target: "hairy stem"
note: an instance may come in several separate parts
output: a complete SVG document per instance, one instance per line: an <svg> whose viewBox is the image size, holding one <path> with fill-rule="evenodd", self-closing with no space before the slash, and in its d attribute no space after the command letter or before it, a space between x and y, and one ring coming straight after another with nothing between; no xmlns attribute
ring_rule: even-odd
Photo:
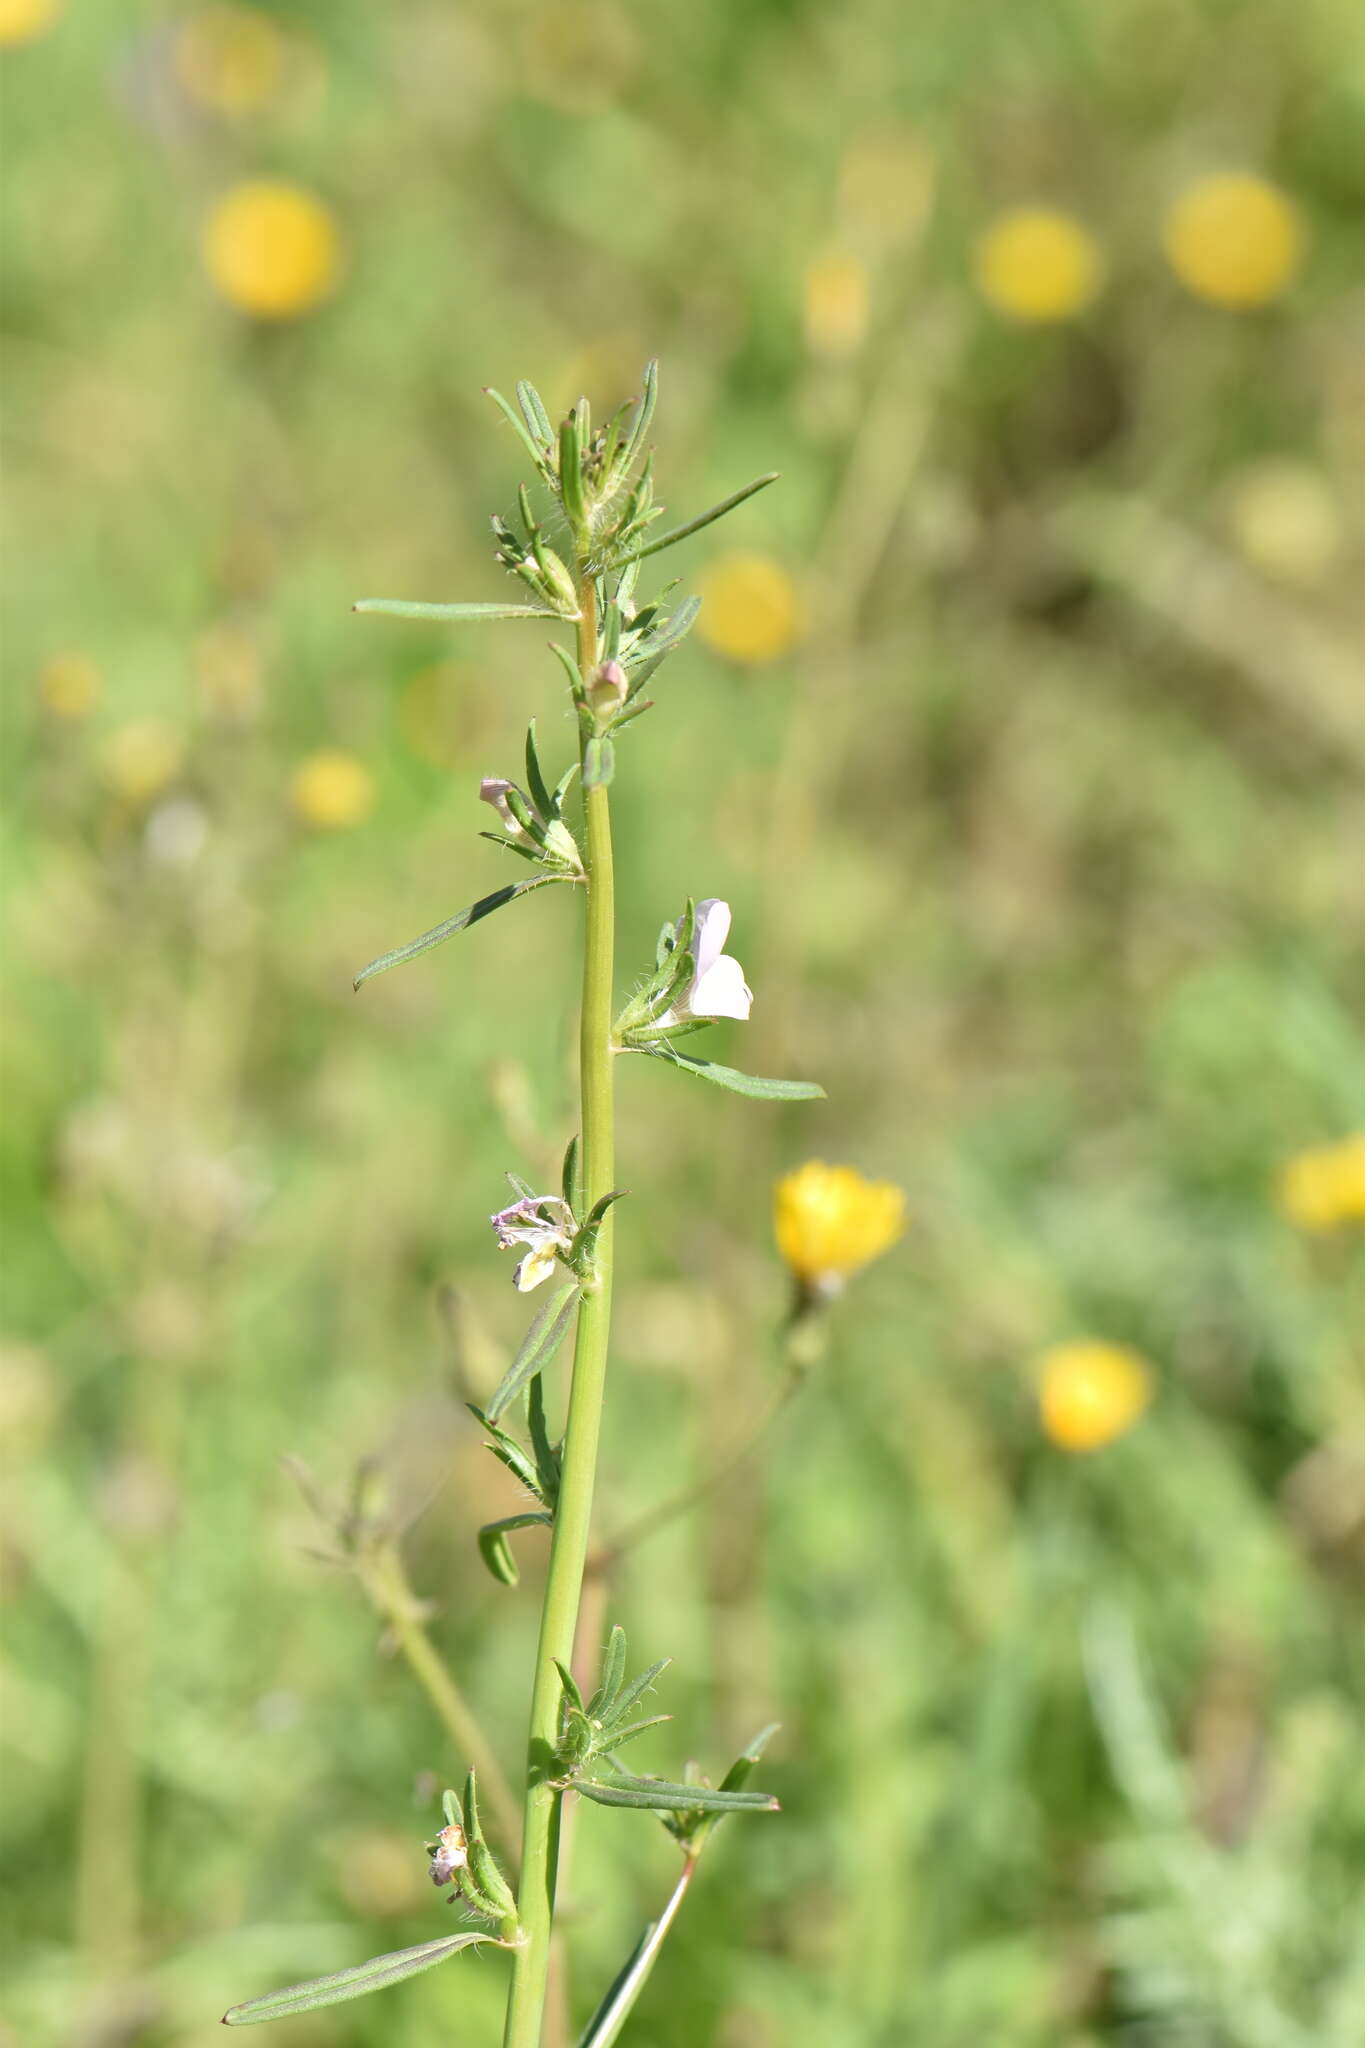
<svg viewBox="0 0 1365 2048"><path fill-rule="evenodd" d="M516 1857L521 1840L521 1816L514 1792L473 1711L423 1625L420 1608L396 1549L389 1548L368 1568L361 1571L362 1582L376 1612L382 1617L451 1741L454 1758L474 1767L477 1773L482 1804L487 1807L507 1855Z"/></svg>
<svg viewBox="0 0 1365 2048"><path fill-rule="evenodd" d="M608 1342L613 1246L613 1214L609 1210L598 1239L595 1283L582 1300L578 1318L559 1495L554 1524L531 1707L519 1911L522 1940L515 1956L503 2048L539 2048L553 1919L563 1794L546 1781L558 1731L560 1683L554 1660L570 1664L589 1541ZM587 911L580 1036L581 1140L585 1208L611 1190L614 1168L614 1113L610 1042L614 938L614 892L609 806L606 788L599 785L585 791ZM578 668L586 686L599 660L596 592L592 577L579 572Z"/></svg>

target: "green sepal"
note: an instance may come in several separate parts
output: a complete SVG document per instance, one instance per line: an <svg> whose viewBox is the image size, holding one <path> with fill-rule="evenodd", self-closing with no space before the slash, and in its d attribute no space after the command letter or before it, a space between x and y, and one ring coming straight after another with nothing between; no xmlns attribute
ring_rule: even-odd
<svg viewBox="0 0 1365 2048"><path fill-rule="evenodd" d="M582 697L582 682L573 654L561 643L552 641L548 643L550 650L562 664L567 673L576 702Z"/></svg>
<svg viewBox="0 0 1365 2048"><path fill-rule="evenodd" d="M574 1281L555 1290L532 1324L515 1358L487 1407L487 1417L495 1422L530 1378L545 1369L553 1360L567 1333L579 1295L578 1283Z"/></svg>
<svg viewBox="0 0 1365 2048"><path fill-rule="evenodd" d="M523 895L552 883L573 881L574 877L567 873L546 873L523 882L508 885L493 892L417 938L372 960L355 978L353 986L357 991L367 981L427 951Z"/></svg>
<svg viewBox="0 0 1365 2048"><path fill-rule="evenodd" d="M553 1517L550 1513L529 1511L485 1525L478 1530L477 1541L481 1557L494 1579L510 1588L519 1584L519 1569L506 1538L508 1532L534 1526L552 1526Z"/></svg>
<svg viewBox="0 0 1365 2048"><path fill-rule="evenodd" d="M575 1270L585 1276L591 1269L603 1220L611 1206L630 1191L616 1188L598 1200L574 1239L571 1256Z"/></svg>
<svg viewBox="0 0 1365 2048"><path fill-rule="evenodd" d="M493 1935L478 1931L466 1931L405 1949L377 1956L358 1966L301 1983L233 2007L223 2015L223 2025L240 2026L296 2015L380 1990L430 1968L465 1948L494 1941Z"/></svg>
<svg viewBox="0 0 1365 2048"><path fill-rule="evenodd" d="M505 1924L510 1920L515 1922L516 1904L514 1896L487 1844L483 1833L477 1802L475 1771L471 1767L467 1776L463 1803L464 1823L467 1840L468 1865L461 1875L469 1877L470 1889L464 1894L476 1908Z"/></svg>
<svg viewBox="0 0 1365 2048"><path fill-rule="evenodd" d="M504 833L500 833L489 830L481 830L478 836L540 868L546 864L545 851L536 845L528 846Z"/></svg>
<svg viewBox="0 0 1365 2048"><path fill-rule="evenodd" d="M824 1099L827 1092L818 1084L748 1075L714 1062L683 1054L663 1041L647 1044L631 1045L626 1048L661 1059L692 1073L714 1085L753 1099L776 1101L796 1101Z"/></svg>
<svg viewBox="0 0 1365 2048"><path fill-rule="evenodd" d="M637 1777L618 1768L607 1775L573 1778L572 1789L599 1804L659 1812L774 1812L781 1809L774 1796L758 1792L732 1791L676 1783L649 1777Z"/></svg>
<svg viewBox="0 0 1365 2048"><path fill-rule="evenodd" d="M642 384L642 395L616 463L616 471L620 478L626 477L635 463L651 424L657 399L658 379L658 362L652 358L645 367Z"/></svg>
<svg viewBox="0 0 1365 2048"><path fill-rule="evenodd" d="M615 775L615 750L611 739L604 734L595 734L584 744L582 784L584 789L609 786Z"/></svg>
<svg viewBox="0 0 1365 2048"><path fill-rule="evenodd" d="M629 562L642 560L687 538L723 517L770 484L778 480L778 473L768 473L758 478L690 521L614 559L612 566L619 567Z"/></svg>
<svg viewBox="0 0 1365 2048"><path fill-rule="evenodd" d="M561 1682L565 1704L581 1715L585 1715L586 1709L581 1690L568 1667L560 1659L554 1660Z"/></svg>
<svg viewBox="0 0 1365 2048"><path fill-rule="evenodd" d="M558 441L558 472L560 496L567 516L575 534L581 534L586 526L587 513L583 490L581 459L582 446L576 412L572 409L560 425Z"/></svg>
<svg viewBox="0 0 1365 2048"><path fill-rule="evenodd" d="M415 619L481 621L527 618L561 618L563 613L545 608L491 603L446 603L377 599L355 601L351 609L357 613L378 614Z"/></svg>
<svg viewBox="0 0 1365 2048"><path fill-rule="evenodd" d="M572 1212L577 1213L582 1197L579 1136L575 1132L567 1145L563 1161L561 1185L563 1198Z"/></svg>
<svg viewBox="0 0 1365 2048"><path fill-rule="evenodd" d="M529 430L544 446L546 450L553 448L555 438L554 431L548 412L535 386L527 380L519 380L515 387L517 399Z"/></svg>

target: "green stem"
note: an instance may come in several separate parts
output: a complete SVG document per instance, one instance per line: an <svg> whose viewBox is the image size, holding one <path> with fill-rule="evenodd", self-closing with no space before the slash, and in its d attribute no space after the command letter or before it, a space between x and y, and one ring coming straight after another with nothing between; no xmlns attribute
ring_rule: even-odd
<svg viewBox="0 0 1365 2048"><path fill-rule="evenodd" d="M597 1245L595 1285L584 1295L579 1311L559 1491L542 1616L530 1719L519 1914L522 1939L515 1956L503 2048L539 2048L552 1932L563 1794L546 1781L558 1734L560 1686L555 1660L570 1665L588 1547L609 1334L614 1212L608 1211ZM580 1034L581 1141L585 1206L589 1207L611 1190L614 1172L614 1117L611 1034L614 936L614 884L607 788L597 785L585 791L587 912ZM597 603L593 579L579 571L578 668L586 686L598 663Z"/></svg>
<svg viewBox="0 0 1365 2048"><path fill-rule="evenodd" d="M477 1774L482 1805L487 1807L507 1855L515 1857L519 1848L521 1819L515 1794L474 1713L423 1626L419 1606L407 1578L402 1559L395 1550L388 1550L360 1575L376 1612L382 1617L451 1740L455 1761L473 1766Z"/></svg>

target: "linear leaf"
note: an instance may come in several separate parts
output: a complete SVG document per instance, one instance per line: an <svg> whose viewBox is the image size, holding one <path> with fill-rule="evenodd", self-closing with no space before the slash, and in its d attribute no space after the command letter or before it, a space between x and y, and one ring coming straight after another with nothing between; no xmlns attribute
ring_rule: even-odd
<svg viewBox="0 0 1365 2048"><path fill-rule="evenodd" d="M778 473L769 473L758 478L690 521L677 527L618 558L611 566L618 567L630 562L642 560L690 536L726 515L765 487L778 480Z"/></svg>
<svg viewBox="0 0 1365 2048"><path fill-rule="evenodd" d="M449 603L377 599L364 599L353 604L352 609L358 613L377 614L420 619L481 621L524 618L559 618L562 614L546 608L494 603Z"/></svg>
<svg viewBox="0 0 1365 2048"><path fill-rule="evenodd" d="M729 1792L697 1785L683 1785L650 1778L622 1776L605 1779L573 1778L572 1788L597 1803L609 1806L659 1811L692 1812L779 1811L778 1801L772 1796L758 1792L736 1791Z"/></svg>
<svg viewBox="0 0 1365 2048"><path fill-rule="evenodd" d="M491 387L485 387L485 393L495 403L511 425L539 471L544 472L546 465L545 449L538 446L516 411L500 392Z"/></svg>
<svg viewBox="0 0 1365 2048"><path fill-rule="evenodd" d="M355 978L353 986L357 990L370 979L421 954L523 895L551 883L573 880L569 875L544 874L524 882L508 885L479 900L414 940L378 957L367 965Z"/></svg>
<svg viewBox="0 0 1365 2048"><path fill-rule="evenodd" d="M543 1512L524 1512L484 1526L478 1532L477 1540L480 1553L491 1574L499 1583L514 1587L519 1583L519 1570L506 1539L507 1532L537 1525L551 1526L553 1515Z"/></svg>
<svg viewBox="0 0 1365 2048"><path fill-rule="evenodd" d="M613 1717L619 1718L630 1711L653 1686L655 1682L672 1660L666 1657L655 1662L617 1693L612 1706Z"/></svg>
<svg viewBox="0 0 1365 2048"><path fill-rule="evenodd" d="M717 1086L754 1099L784 1101L824 1099L826 1092L819 1084L747 1075L718 1063L686 1055L665 1044L630 1049L642 1051L680 1067Z"/></svg>
<svg viewBox="0 0 1365 2048"><path fill-rule="evenodd" d="M579 2048L612 2048L651 1973L657 1956L686 1895L692 1872L690 1864L684 1870L659 1919L646 1928L639 1942L607 1992L580 2039Z"/></svg>
<svg viewBox="0 0 1365 2048"><path fill-rule="evenodd" d="M771 1723L760 1730L730 1767L721 1781L720 1789L723 1793L743 1790L768 1743L780 1727L780 1723ZM687 1834L687 1845L692 1855L698 1856L707 1838L724 1816L720 1814L710 1814Z"/></svg>
<svg viewBox="0 0 1365 2048"><path fill-rule="evenodd" d="M495 1421L506 1409L532 1375L541 1371L551 1363L567 1332L580 1293L576 1282L570 1282L553 1293L531 1326L517 1355L488 1405L486 1412L490 1421Z"/></svg>
<svg viewBox="0 0 1365 2048"><path fill-rule="evenodd" d="M518 400L529 429L549 447L553 444L554 432L548 413L536 388L527 380L520 380L515 387Z"/></svg>
<svg viewBox="0 0 1365 2048"><path fill-rule="evenodd" d="M286 1988L235 2006L222 2016L225 2026L247 2025L290 2016L351 1999L388 1986L427 1969L463 1949L493 1940L493 1936L475 1931L468 1931L383 1955L355 1967Z"/></svg>
<svg viewBox="0 0 1365 2048"><path fill-rule="evenodd" d="M612 1711L623 1680L627 1655L627 1637L619 1624L613 1624L604 1653L599 1684L592 1702L592 1713L601 1718L607 1717Z"/></svg>

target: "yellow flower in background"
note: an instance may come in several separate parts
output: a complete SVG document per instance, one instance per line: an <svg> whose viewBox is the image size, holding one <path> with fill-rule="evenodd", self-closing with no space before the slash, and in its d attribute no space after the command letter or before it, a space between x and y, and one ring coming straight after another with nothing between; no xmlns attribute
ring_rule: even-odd
<svg viewBox="0 0 1365 2048"><path fill-rule="evenodd" d="M1024 207L1001 215L980 238L975 251L975 275L982 294L998 311L1019 322L1035 324L1065 321L1093 302L1103 281L1103 258L1097 241L1078 219L1060 210Z"/></svg>
<svg viewBox="0 0 1365 2048"><path fill-rule="evenodd" d="M205 702L216 712L235 718L249 714L257 705L261 692L262 661L258 643L248 632L227 620L205 628L195 639L193 650L194 673Z"/></svg>
<svg viewBox="0 0 1365 2048"><path fill-rule="evenodd" d="M833 251L810 264L804 280L804 328L808 346L816 354L837 358L855 354L866 336L869 313L869 283L866 268L855 256Z"/></svg>
<svg viewBox="0 0 1365 2048"><path fill-rule="evenodd" d="M339 750L323 750L305 759L296 770L291 783L290 796L294 811L307 824L322 831L358 825L369 815L374 799L373 781L368 770L356 757Z"/></svg>
<svg viewBox="0 0 1365 2048"><path fill-rule="evenodd" d="M37 38L52 26L62 11L62 0L0 0L0 46L16 46Z"/></svg>
<svg viewBox="0 0 1365 2048"><path fill-rule="evenodd" d="M774 1222L778 1249L797 1280L809 1291L827 1295L839 1291L849 1276L882 1255L898 1240L904 1230L905 1198L902 1190L891 1183L870 1181L854 1168L811 1160L786 1176L776 1186Z"/></svg>
<svg viewBox="0 0 1365 2048"><path fill-rule="evenodd" d="M246 182L232 189L218 204L208 220L203 250L209 273L221 294L241 311L259 319L290 319L312 311L334 291L341 267L340 239L333 214L313 193L292 184L263 180Z"/></svg>
<svg viewBox="0 0 1365 2048"><path fill-rule="evenodd" d="M107 786L130 804L141 805L150 801L176 777L184 759L184 744L181 735L161 720L149 719L126 724L109 733L100 751L100 772Z"/></svg>
<svg viewBox="0 0 1365 2048"><path fill-rule="evenodd" d="M1323 1232L1347 1223L1365 1223L1365 1130L1351 1135L1338 1142L1304 1150L1287 1161L1281 1171L1277 1191L1279 1208L1292 1223L1306 1231Z"/></svg>
<svg viewBox="0 0 1365 2048"><path fill-rule="evenodd" d="M190 16L180 27L175 40L175 68L185 93L202 107L231 116L245 115L265 105L278 89L284 69L287 42L276 20L252 6L216 5Z"/></svg>
<svg viewBox="0 0 1365 2048"><path fill-rule="evenodd" d="M72 722L82 720L90 714L98 700L101 690L101 676L94 662L80 653L64 652L55 655L46 663L39 678L39 696L43 706L53 717Z"/></svg>
<svg viewBox="0 0 1365 2048"><path fill-rule="evenodd" d="M839 168L839 204L843 221L853 230L886 240L907 239L923 227L933 202L937 168L934 153L926 142L912 133L895 131L859 138L848 145Z"/></svg>
<svg viewBox="0 0 1365 2048"><path fill-rule="evenodd" d="M1279 297L1293 281L1301 263L1304 237L1299 213L1287 196L1269 181L1249 173L1221 173L1196 181L1177 198L1166 219L1164 240L1167 257L1177 277L1192 294L1216 306L1236 310L1260 307Z"/></svg>
<svg viewBox="0 0 1365 2048"><path fill-rule="evenodd" d="M1038 1397L1044 1431L1058 1447L1081 1454L1105 1447L1127 1431L1143 1415L1152 1398L1152 1375L1145 1361L1130 1349L1097 1340L1081 1340L1050 1348L1040 1360Z"/></svg>
<svg viewBox="0 0 1365 2048"><path fill-rule="evenodd" d="M714 562L698 579L702 606L695 631L712 650L741 663L758 665L778 659L798 644L805 631L805 607L794 581L777 561L759 553L735 552Z"/></svg>
<svg viewBox="0 0 1365 2048"><path fill-rule="evenodd" d="M1261 572L1279 581L1310 589L1327 580L1344 552L1345 538L1338 504L1325 476L1310 465L1289 460L1268 460L1246 468L1234 480L1227 497L1227 516L1232 535L1242 554Z"/></svg>

